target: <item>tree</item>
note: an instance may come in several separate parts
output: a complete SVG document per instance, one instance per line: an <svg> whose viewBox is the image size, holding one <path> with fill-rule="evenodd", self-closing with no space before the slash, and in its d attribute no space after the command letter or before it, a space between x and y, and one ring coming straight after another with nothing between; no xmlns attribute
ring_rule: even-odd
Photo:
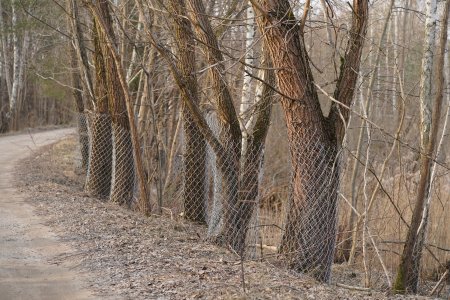
<svg viewBox="0 0 450 300"><path fill-rule="evenodd" d="M441 25L440 46L438 60L438 68L435 76L436 80L432 81L433 75L433 64L435 56L435 41L437 17L436 14L437 6L437 2L433 0L427 0L427 15L425 25L425 35L422 64L422 70L420 94L420 108L421 116L420 120L421 138L420 157L421 161L420 170L420 178L417 192L417 196L411 221L408 231L397 274L396 280L393 288L395 292L402 293L409 292L416 293L418 289L420 270L420 266L427 228L429 215L429 208L431 197L431 177L432 161L434 156L443 100L444 78L444 67L445 51L447 43L448 18L450 1L446 0ZM432 92L433 86L433 81L437 84L435 98Z"/></svg>
<svg viewBox="0 0 450 300"><path fill-rule="evenodd" d="M86 179L85 190L92 195L105 198L109 197L111 188L112 164L112 155L113 151L112 140L111 117L109 114L109 103L106 76L106 68L102 50L101 39L97 21L94 21L92 31L94 46L94 52L93 57L95 69L95 83L94 114L91 115L90 126L91 137L90 144L90 157L88 170Z"/></svg>
<svg viewBox="0 0 450 300"><path fill-rule="evenodd" d="M110 11L108 0L100 0L95 4L99 15L93 14L93 16L96 20L100 50L102 54L104 69L104 78L108 100L108 107L112 122L113 154L112 185L110 197L111 201L123 204L123 203L130 204L133 195L135 174L134 168L132 144L130 132L130 123L128 118L124 92L122 88L113 56L109 48L109 40L105 35L109 36L113 43L112 47L117 48Z"/></svg>
<svg viewBox="0 0 450 300"><path fill-rule="evenodd" d="M211 238L215 243L229 247L240 255L244 254L245 240L249 222L254 210L257 206L258 182L260 167L262 162L263 148L269 122L273 87L269 86L272 71L270 67L264 70L263 78L267 78L259 94L261 99L257 101L254 118L254 123L247 138L248 148L244 156L241 152L242 134L229 85L226 81L223 55L221 51L216 37L204 8L202 1L188 0L187 4L190 20L194 28L194 33L190 33L186 23L180 22L187 17L176 13L172 16L175 20L177 30L181 29L188 35L188 39L179 41L179 43L192 41L194 36L202 42L207 63L212 66L208 69L209 78L212 85L213 97L219 124L219 133L217 137L208 125L198 105L199 101L198 96L195 92L196 85L192 71L192 62L193 58L191 50L180 52L176 61L169 50L156 41L154 34L149 34L153 45L165 59L180 91L184 105L188 110L199 131L216 155L215 168L219 174L221 191L220 197L223 207L211 222L217 221L218 226ZM182 2L171 3L181 8Z"/></svg>
<svg viewBox="0 0 450 300"><path fill-rule="evenodd" d="M343 140L348 119L358 73L362 48L366 32L368 13L368 0L354 0L352 8L353 14L349 40L341 65L341 69L334 94L335 101L327 118L322 115L317 92L299 25L287 0L267 1L252 1L253 8L262 15L257 19L259 27L264 36L265 46L269 49L279 89L282 94L281 101L286 120L293 175L292 182L292 193L288 210L288 214L280 252L287 256L293 269L302 272L310 273L319 280L328 282L334 254L336 230L336 209L339 174L338 154Z"/></svg>
<svg viewBox="0 0 450 300"><path fill-rule="evenodd" d="M183 160L184 164L184 180L183 201L185 217L189 220L204 223L206 222L206 143L187 106L184 100L182 110L183 126L185 143L184 156ZM189 90L195 105L199 105L198 85L196 75L195 60L195 43L190 22L182 16L186 9L185 4L183 0L170 0L170 11L174 20L174 30L177 46L178 55L177 67L185 81L186 86Z"/></svg>
<svg viewBox="0 0 450 300"><path fill-rule="evenodd" d="M81 166L83 170L87 171L89 160L89 147L88 124L86 116L84 113L85 108L81 75L81 69L78 62L77 47L77 25L72 26L72 22L78 22L77 15L78 8L76 2L69 0L67 4L67 12L68 10L67 18L68 28L70 28L72 40L69 47L71 72L73 93L74 98L77 111L79 115L77 116L79 140L80 148L82 157Z"/></svg>
<svg viewBox="0 0 450 300"><path fill-rule="evenodd" d="M29 21L29 16L24 16L21 14L20 3L16 0L11 0L11 27L8 29L12 31L11 43L13 51L12 56L9 54L8 47L8 42L3 33L2 36L2 52L4 61L6 85L8 93L8 98L9 104L6 117L0 127L2 127L4 132L10 130L18 130L17 118L19 114L18 108L20 105L20 97L23 92L25 80L24 81L26 61L30 44L30 31L22 25ZM7 26L6 21L3 17L4 9L2 4L0 4L0 31L5 32L7 31ZM12 69L10 66L12 63Z"/></svg>

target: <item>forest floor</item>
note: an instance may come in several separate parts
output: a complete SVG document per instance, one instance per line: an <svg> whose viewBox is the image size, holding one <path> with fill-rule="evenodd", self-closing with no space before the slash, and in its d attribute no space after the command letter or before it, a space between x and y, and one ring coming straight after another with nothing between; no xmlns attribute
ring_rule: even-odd
<svg viewBox="0 0 450 300"><path fill-rule="evenodd" d="M423 297L413 297L391 296L381 291L359 291L319 283L306 276L292 273L285 269L275 267L268 262L246 261L242 266L237 256L224 249L212 245L204 241L205 231L203 227L186 222L176 216L157 216L145 217L124 207L111 203L88 197L83 191L83 183L84 175L74 167L76 142L73 137L43 148L21 163L17 173L20 188L30 196L28 202L35 207L35 211L56 234L61 242L69 244L76 251L54 257L51 261L54 264L74 265L76 271L90 275L86 277L90 288L99 298L118 299L427 299ZM245 279L245 292L242 284Z"/></svg>

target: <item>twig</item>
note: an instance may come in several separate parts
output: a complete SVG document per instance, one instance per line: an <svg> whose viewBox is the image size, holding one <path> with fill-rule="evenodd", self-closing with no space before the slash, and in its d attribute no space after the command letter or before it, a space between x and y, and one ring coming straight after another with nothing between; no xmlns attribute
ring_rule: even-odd
<svg viewBox="0 0 450 300"><path fill-rule="evenodd" d="M369 292L373 289L370 288L366 288L354 286L347 285L340 283L336 283L336 286L344 288L351 290L353 290Z"/></svg>
<svg viewBox="0 0 450 300"><path fill-rule="evenodd" d="M447 269L441 277L440 279L432 290L429 296L433 296L433 295L436 291L437 289L446 278L447 277L449 273L449 269Z"/></svg>

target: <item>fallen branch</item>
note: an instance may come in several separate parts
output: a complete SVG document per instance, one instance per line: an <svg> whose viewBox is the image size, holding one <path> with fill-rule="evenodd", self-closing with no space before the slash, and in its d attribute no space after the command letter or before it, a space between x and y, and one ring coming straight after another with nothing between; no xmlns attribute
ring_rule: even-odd
<svg viewBox="0 0 450 300"><path fill-rule="evenodd" d="M441 277L440 279L430 293L429 297L430 296L434 296L433 295L436 291L438 288L446 278L449 274L449 269L447 269Z"/></svg>
<svg viewBox="0 0 450 300"><path fill-rule="evenodd" d="M340 283L336 283L336 286L344 288L351 290L363 291L368 292L372 291L372 289L371 288L367 288L354 286L347 285Z"/></svg>

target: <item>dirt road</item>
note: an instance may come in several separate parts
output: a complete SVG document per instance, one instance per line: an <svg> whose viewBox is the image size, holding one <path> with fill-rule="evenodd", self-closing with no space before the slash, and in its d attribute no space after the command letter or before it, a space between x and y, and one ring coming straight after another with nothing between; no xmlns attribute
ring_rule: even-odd
<svg viewBox="0 0 450 300"><path fill-rule="evenodd" d="M48 263L51 259L59 255L63 255L72 251L70 247L58 240L48 227L43 225L43 220L34 214L31 206L24 202L25 196L16 190L13 183L13 174L16 163L41 146L49 144L69 134L74 133L74 129L63 129L33 134L24 134L0 137L0 300L7 300L24 299L28 300L35 299L95 299L85 287L78 273L64 266Z"/></svg>

